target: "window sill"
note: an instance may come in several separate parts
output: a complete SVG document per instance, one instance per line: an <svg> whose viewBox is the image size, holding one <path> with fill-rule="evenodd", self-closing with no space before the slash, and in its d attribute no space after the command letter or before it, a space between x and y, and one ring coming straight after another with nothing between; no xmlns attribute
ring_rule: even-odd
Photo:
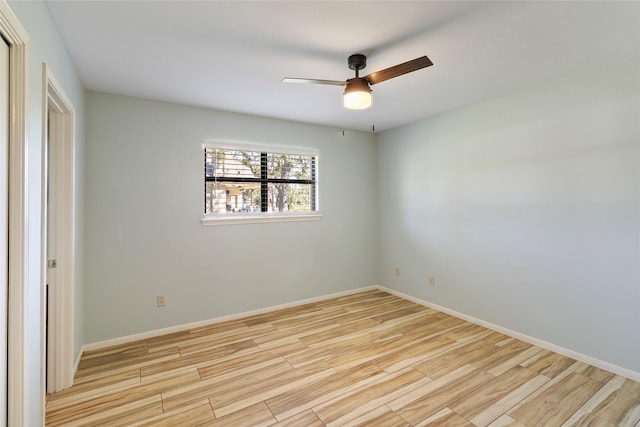
<svg viewBox="0 0 640 427"><path fill-rule="evenodd" d="M232 224L249 224L262 223L285 222L314 221L320 220L322 216L318 213L312 213L308 214L297 214L293 215L289 214L278 214L243 216L214 216L212 215L203 217L201 221L203 226L212 226Z"/></svg>

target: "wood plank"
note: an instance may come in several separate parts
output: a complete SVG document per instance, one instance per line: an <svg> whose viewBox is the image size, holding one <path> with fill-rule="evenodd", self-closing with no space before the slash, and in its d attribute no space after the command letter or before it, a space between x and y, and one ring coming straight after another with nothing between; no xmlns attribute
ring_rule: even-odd
<svg viewBox="0 0 640 427"><path fill-rule="evenodd" d="M445 408L430 417L419 423L414 426L433 426L462 427L472 427L474 425L461 416L448 408Z"/></svg>
<svg viewBox="0 0 640 427"><path fill-rule="evenodd" d="M221 346L215 347L205 350L165 360L159 360L154 363L148 363L144 366L141 366L141 377L145 377L160 373L192 367L211 360L239 353L243 351L257 347L253 340L247 340L239 342Z"/></svg>
<svg viewBox="0 0 640 427"><path fill-rule="evenodd" d="M117 357L140 354L147 354L148 350L148 343L143 341L137 341L135 342L125 343L96 350L88 350L83 352L83 356L79 364L78 369L80 370L87 366L106 363L105 359L109 357ZM95 358L103 360L94 361Z"/></svg>
<svg viewBox="0 0 640 427"><path fill-rule="evenodd" d="M242 354L237 353L229 357L220 357L209 360L198 365L198 370L202 380L206 380L222 376L233 372L244 373L246 368L252 369L251 367L277 360L281 361L291 354L295 354L308 348L297 340L283 345L262 348L258 347Z"/></svg>
<svg viewBox="0 0 640 427"><path fill-rule="evenodd" d="M487 407L492 407L506 396L534 378L538 375L534 372L522 367L514 367L501 375L477 388L473 393L463 397L449 405L450 408L465 418L471 421L475 417L484 412Z"/></svg>
<svg viewBox="0 0 640 427"><path fill-rule="evenodd" d="M273 321L271 325L280 331L290 329L294 329L303 326L308 326L317 323L321 323L329 320L334 323L339 324L338 318L349 314L349 312L343 308L328 308L303 315L293 316L289 316L285 318L280 318Z"/></svg>
<svg viewBox="0 0 640 427"><path fill-rule="evenodd" d="M545 376L553 378L574 364L575 360L548 350L542 350L529 359L520 364L521 366Z"/></svg>
<svg viewBox="0 0 640 427"><path fill-rule="evenodd" d="M192 367L188 370L166 375L152 380L144 381L127 387L110 389L102 394L86 396L73 400L62 400L52 405L47 411L47 423L68 422L87 418L91 419L94 415L116 409L128 404L134 405L138 402L143 402L151 398L159 400L162 393L173 388L200 383L200 379L196 369ZM160 412L162 414L162 404Z"/></svg>
<svg viewBox="0 0 640 427"><path fill-rule="evenodd" d="M140 369L152 365L178 359L181 357L177 348L172 348L155 353L151 353L144 356L135 357L128 361L122 360L112 363L107 363L103 365L97 365L77 372L74 380L79 382L94 381L103 378L119 374L135 369Z"/></svg>
<svg viewBox="0 0 640 427"><path fill-rule="evenodd" d="M386 406L381 406L381 407L374 409L355 419L342 425L342 427L359 427L374 426L397 427L410 427L410 425L407 421L402 419L399 415L392 411Z"/></svg>
<svg viewBox="0 0 640 427"><path fill-rule="evenodd" d="M565 376L552 387L545 390L536 397L508 414L514 419L526 425L561 425L577 411L596 391L602 387L602 384L583 375L572 372Z"/></svg>
<svg viewBox="0 0 640 427"><path fill-rule="evenodd" d="M640 383L541 348L382 291L373 290L287 308L86 352L81 360L73 388L46 396L46 425L126 425L130 426L197 425L353 426L366 425L403 426L552 426L640 427Z"/></svg>
<svg viewBox="0 0 640 427"><path fill-rule="evenodd" d="M107 370L111 372L121 367L129 369L133 366L140 366L143 364L153 363L157 359L176 358L180 357L177 345L158 353L150 354L147 350L147 346L136 346L135 348L127 349L115 353L110 352L103 356L97 355L85 361L81 359L76 376L79 378L90 376Z"/></svg>
<svg viewBox="0 0 640 427"><path fill-rule="evenodd" d="M612 424L604 420L586 412L582 410L577 410L561 427L614 427L618 424ZM623 426L627 424L625 424L619 424Z"/></svg>
<svg viewBox="0 0 640 427"><path fill-rule="evenodd" d="M539 375L523 384L500 399L494 402L490 406L486 406L472 416L474 417L469 420L476 426L485 426L490 425L504 414L514 407L528 396L529 396L549 381L547 377ZM475 392L473 396L479 396Z"/></svg>
<svg viewBox="0 0 640 427"><path fill-rule="evenodd" d="M273 427L298 427L302 426L307 427L326 427L312 410L308 410L295 415L294 415L286 419L273 424Z"/></svg>
<svg viewBox="0 0 640 427"><path fill-rule="evenodd" d="M156 416L148 418L143 421L135 423L130 427L172 427L177 426L192 427L199 426L208 421L214 421L215 417L208 400L204 400L193 404L178 408L172 411L168 411Z"/></svg>
<svg viewBox="0 0 640 427"><path fill-rule="evenodd" d="M483 340L474 340L461 343L435 355L429 357L415 365L415 368L431 378L436 379L456 369L495 352L499 349L496 346Z"/></svg>
<svg viewBox="0 0 640 427"><path fill-rule="evenodd" d="M410 368L388 375L370 384L365 388L332 399L313 408L318 417L328 426L335 426L343 424L393 400L397 396L407 393L429 381L425 376L414 369Z"/></svg>
<svg viewBox="0 0 640 427"><path fill-rule="evenodd" d="M255 382L250 379L242 378L245 383L244 387L237 387L232 391L222 393L216 392L216 394L209 399L217 417L222 416L255 403L267 400L284 392L291 388L296 388L316 382L333 374L335 371L323 362L318 362L313 364L304 366L300 368L294 368L279 375L257 382Z"/></svg>
<svg viewBox="0 0 640 427"><path fill-rule="evenodd" d="M114 388L124 388L128 386L140 383L140 369L133 369L108 376L102 377L92 380L88 380L84 382L77 382L73 387L48 395L48 402L47 400L48 409L54 409L61 402L68 401L72 402L82 400L88 397L105 393Z"/></svg>
<svg viewBox="0 0 640 427"><path fill-rule="evenodd" d="M439 354L454 346L456 342L448 338L437 335L421 339L409 338L405 341L399 339L384 343L383 351L379 351L379 356L373 359L375 363L386 371L391 373L418 363L430 357L434 357Z"/></svg>
<svg viewBox="0 0 640 427"><path fill-rule="evenodd" d="M56 414L51 415L47 414L46 421L46 426L63 426L67 427L99 425L122 426L129 425L141 420L151 418L162 413L162 402L159 394L129 402L124 399L119 399L116 405L101 406L101 407L91 411L84 411L80 412L68 411L64 415Z"/></svg>
<svg viewBox="0 0 640 427"><path fill-rule="evenodd" d="M278 331L275 327L265 325L256 330L252 329L247 329L240 333L228 334L222 336L218 335L212 336L203 336L186 340L178 345L181 356L187 355L201 351L209 351L215 348L228 346L230 344L251 342L257 345L254 339Z"/></svg>
<svg viewBox="0 0 640 427"><path fill-rule="evenodd" d="M320 332L339 326L339 325L334 319L326 319L324 320L300 325L293 327L279 329L275 332L254 338L254 341L259 345L274 345L286 343L295 340L299 341L299 338L314 332Z"/></svg>
<svg viewBox="0 0 640 427"><path fill-rule="evenodd" d="M569 367L570 370L581 374L591 379L604 383L610 380L614 375L614 374L603 369L592 366L580 361L576 361L573 365Z"/></svg>
<svg viewBox="0 0 640 427"><path fill-rule="evenodd" d="M355 348L360 348L363 346L369 345L375 340L370 334L361 334L363 335L353 336L348 339L334 341L325 343L321 346L312 347L291 355L286 356L287 361L293 365L291 366L297 367L320 360L328 361L343 354L351 351Z"/></svg>
<svg viewBox="0 0 640 427"><path fill-rule="evenodd" d="M465 342L471 340L477 340L482 339L490 335L492 331L484 327L466 322L442 335L453 340L461 342Z"/></svg>
<svg viewBox="0 0 640 427"><path fill-rule="evenodd" d="M640 422L640 383L616 375L610 380L588 400L582 408L590 413L615 425L635 425Z"/></svg>
<svg viewBox="0 0 640 427"><path fill-rule="evenodd" d="M479 388L482 385L494 379L495 377L479 369L473 369L462 377L454 380L443 385L437 389L414 400L412 402L397 409L398 414L404 419L412 424L416 424L422 422L453 403L457 400Z"/></svg>
<svg viewBox="0 0 640 427"><path fill-rule="evenodd" d="M163 402L165 410L170 410L221 394L228 392L235 395L242 394L245 388L253 383L258 383L267 380L273 376L277 377L291 370L291 366L282 359L275 359L251 366L247 367L241 371L232 371L227 374L210 378L188 386L178 387L163 393Z"/></svg>
<svg viewBox="0 0 640 427"><path fill-rule="evenodd" d="M507 415L503 415L494 422L489 425L489 427L528 427L518 422Z"/></svg>
<svg viewBox="0 0 640 427"><path fill-rule="evenodd" d="M278 420L282 420L292 416L294 414L302 412L329 400L350 392L356 391L361 387L366 385L385 376L383 371L379 367L370 363L357 366L348 370L338 372L323 379L300 388L292 389L266 401L267 405Z"/></svg>
<svg viewBox="0 0 640 427"><path fill-rule="evenodd" d="M300 338L303 343L310 346L314 345L318 345L323 342L333 342L335 339L344 340L346 336L355 335L363 335L368 328L379 325L379 323L371 319L365 319L355 322L349 323L332 328L326 330L318 333L314 333L306 335Z"/></svg>
<svg viewBox="0 0 640 427"><path fill-rule="evenodd" d="M496 351L475 360L472 363L476 368L489 371L489 370L503 366L505 363L509 364L509 362L514 357L518 357L523 352L533 347L532 345L519 340L512 340L507 344L499 347ZM542 350L536 347L536 352Z"/></svg>
<svg viewBox="0 0 640 427"><path fill-rule="evenodd" d="M218 418L214 420L200 424L202 426L212 427L225 426L241 426L264 427L271 426L276 421L264 402L259 402L259 403L252 405L237 411Z"/></svg>

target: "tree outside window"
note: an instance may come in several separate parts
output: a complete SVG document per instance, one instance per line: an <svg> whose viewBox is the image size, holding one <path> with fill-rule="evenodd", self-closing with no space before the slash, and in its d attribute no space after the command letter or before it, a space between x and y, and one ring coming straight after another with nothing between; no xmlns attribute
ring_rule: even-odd
<svg viewBox="0 0 640 427"><path fill-rule="evenodd" d="M281 152L247 150L219 147L205 147L205 215L225 215L263 213L281 213L300 214L317 212L317 156L313 155Z"/></svg>

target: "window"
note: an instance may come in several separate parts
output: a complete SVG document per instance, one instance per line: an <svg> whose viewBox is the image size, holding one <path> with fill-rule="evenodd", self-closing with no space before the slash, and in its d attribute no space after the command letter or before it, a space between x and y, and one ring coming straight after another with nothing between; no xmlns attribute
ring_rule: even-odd
<svg viewBox="0 0 640 427"><path fill-rule="evenodd" d="M271 219L303 219L318 215L317 173L318 161L317 152L292 148L265 147L234 144L234 145L206 143L204 149L204 222L221 220L225 222L236 219L244 223L248 219L266 220Z"/></svg>

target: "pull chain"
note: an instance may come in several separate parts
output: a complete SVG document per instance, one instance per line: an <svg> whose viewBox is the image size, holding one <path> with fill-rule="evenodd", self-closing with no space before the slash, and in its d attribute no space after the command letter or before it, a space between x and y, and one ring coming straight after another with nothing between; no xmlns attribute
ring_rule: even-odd
<svg viewBox="0 0 640 427"><path fill-rule="evenodd" d="M371 115L372 129L372 133L375 133L375 118L374 109L374 105L372 105L371 108Z"/></svg>

